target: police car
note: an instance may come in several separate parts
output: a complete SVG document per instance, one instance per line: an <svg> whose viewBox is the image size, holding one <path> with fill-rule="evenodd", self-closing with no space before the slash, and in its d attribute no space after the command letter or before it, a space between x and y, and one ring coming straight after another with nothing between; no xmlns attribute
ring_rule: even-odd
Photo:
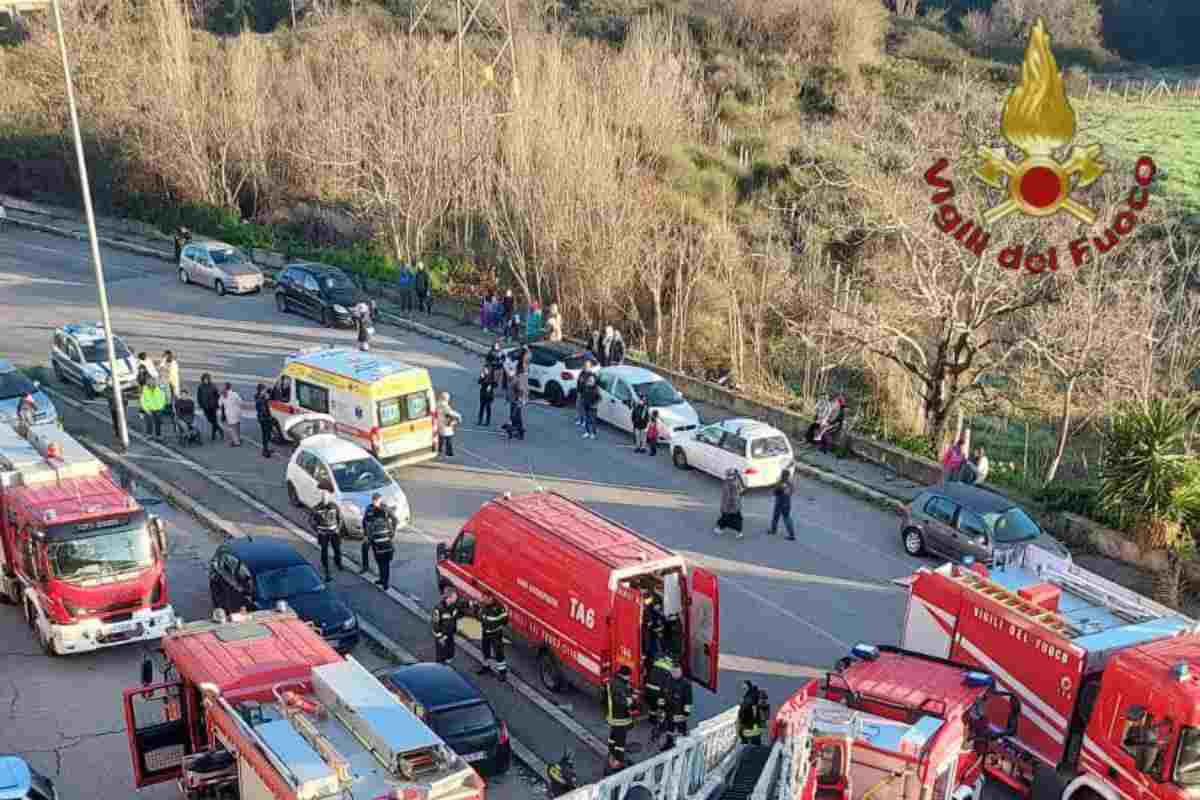
<svg viewBox="0 0 1200 800"><path fill-rule="evenodd" d="M67 382L79 384L90 399L110 390L113 384L109 362L107 344L103 327L97 323L92 325L80 324L66 325L56 330L53 336L51 352L51 364L56 377L61 382ZM136 388L136 369L134 355L120 338L113 336L120 390L124 392Z"/></svg>

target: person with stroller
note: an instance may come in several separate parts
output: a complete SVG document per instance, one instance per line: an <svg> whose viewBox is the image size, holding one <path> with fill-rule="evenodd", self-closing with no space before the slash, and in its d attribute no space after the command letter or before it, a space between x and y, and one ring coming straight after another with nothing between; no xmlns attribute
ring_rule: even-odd
<svg viewBox="0 0 1200 800"><path fill-rule="evenodd" d="M202 437L196 426L196 404L187 389L180 389L179 393L174 402L175 423L180 444L185 446L202 444Z"/></svg>
<svg viewBox="0 0 1200 800"><path fill-rule="evenodd" d="M730 468L726 471L722 489L720 515L713 534L720 535L726 530L733 530L737 539L743 539L742 496L744 492L744 487L738 470Z"/></svg>

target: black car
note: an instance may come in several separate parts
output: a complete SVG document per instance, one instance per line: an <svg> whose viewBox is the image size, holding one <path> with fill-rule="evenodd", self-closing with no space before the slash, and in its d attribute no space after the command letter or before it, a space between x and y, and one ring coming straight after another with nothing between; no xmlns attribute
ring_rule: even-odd
<svg viewBox="0 0 1200 800"><path fill-rule="evenodd" d="M504 774L511 766L511 748L507 727L474 683L447 665L433 663L421 663L387 670L378 675L382 683L442 738L448 745L481 773L494 776Z"/></svg>
<svg viewBox="0 0 1200 800"><path fill-rule="evenodd" d="M286 313L294 311L316 319L326 326L350 326L354 325L353 308L360 302L365 302L364 295L347 275L338 268L311 262L295 262L287 265L277 279L276 304L279 311Z"/></svg>
<svg viewBox="0 0 1200 800"><path fill-rule="evenodd" d="M231 540L218 548L210 562L209 580L213 607L222 609L228 613L235 613L244 608L248 610L269 610L282 600L304 620L312 624L327 642L340 653L347 653L355 647L359 638L358 620L353 611L330 591L317 572L290 543L278 539L257 537Z"/></svg>

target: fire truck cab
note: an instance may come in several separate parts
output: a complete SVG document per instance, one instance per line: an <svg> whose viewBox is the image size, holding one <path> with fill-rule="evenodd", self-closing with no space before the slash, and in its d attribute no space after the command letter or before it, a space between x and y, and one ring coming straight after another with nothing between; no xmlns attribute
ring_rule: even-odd
<svg viewBox="0 0 1200 800"><path fill-rule="evenodd" d="M0 423L0 600L20 606L46 653L53 655L82 652L124 643L159 638L175 618L168 597L165 571L166 537L162 521L150 515L114 480L110 470L74 439L55 426L16 427Z"/></svg>
<svg viewBox="0 0 1200 800"><path fill-rule="evenodd" d="M124 692L124 711L136 786L140 787L175 780L186 799L235 798L242 800L485 800L485 781L355 659L338 655L310 626L282 604L279 609L227 616L218 609L211 620L176 625L162 640L161 680L156 683L153 660L142 663L142 687Z"/></svg>

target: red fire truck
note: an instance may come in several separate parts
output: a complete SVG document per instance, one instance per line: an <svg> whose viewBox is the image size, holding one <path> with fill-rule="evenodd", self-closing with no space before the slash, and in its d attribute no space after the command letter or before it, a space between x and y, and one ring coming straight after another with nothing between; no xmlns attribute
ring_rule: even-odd
<svg viewBox="0 0 1200 800"><path fill-rule="evenodd" d="M1020 704L1013 694L998 690L993 676L967 665L891 647L859 644L822 681L810 680L779 709L771 723L772 740L784 735L790 720L807 717L810 721L812 758L815 763L815 795L818 800L969 800L979 800L982 781L982 762L989 743L1015 730ZM1001 728L989 722L989 714L1003 716L1005 723Z"/></svg>
<svg viewBox="0 0 1200 800"><path fill-rule="evenodd" d="M56 426L15 427L0 423L0 599L20 606L45 651L52 655L84 652L128 642L157 639L176 617L168 599L165 570L166 540L163 522L149 514L114 479L107 467L75 440Z"/></svg>
<svg viewBox="0 0 1200 800"><path fill-rule="evenodd" d="M1200 792L1200 650L1196 622L1038 547L1018 549L989 569L977 564L924 569L904 580L910 591L903 640L904 647L986 668L1022 701L1016 734L994 743L986 760L986 773L1021 793L1039 798L1103 798L1107 800L1181 800Z"/></svg>
<svg viewBox="0 0 1200 800"><path fill-rule="evenodd" d="M211 619L176 625L162 639L162 681L155 683L155 665L149 658L142 665L142 687L124 692L124 712L137 788L174 780L187 800L234 798L241 800L485 800L485 781L375 677L351 657L342 658L309 625L281 604L280 609L227 616L218 609Z"/></svg>

